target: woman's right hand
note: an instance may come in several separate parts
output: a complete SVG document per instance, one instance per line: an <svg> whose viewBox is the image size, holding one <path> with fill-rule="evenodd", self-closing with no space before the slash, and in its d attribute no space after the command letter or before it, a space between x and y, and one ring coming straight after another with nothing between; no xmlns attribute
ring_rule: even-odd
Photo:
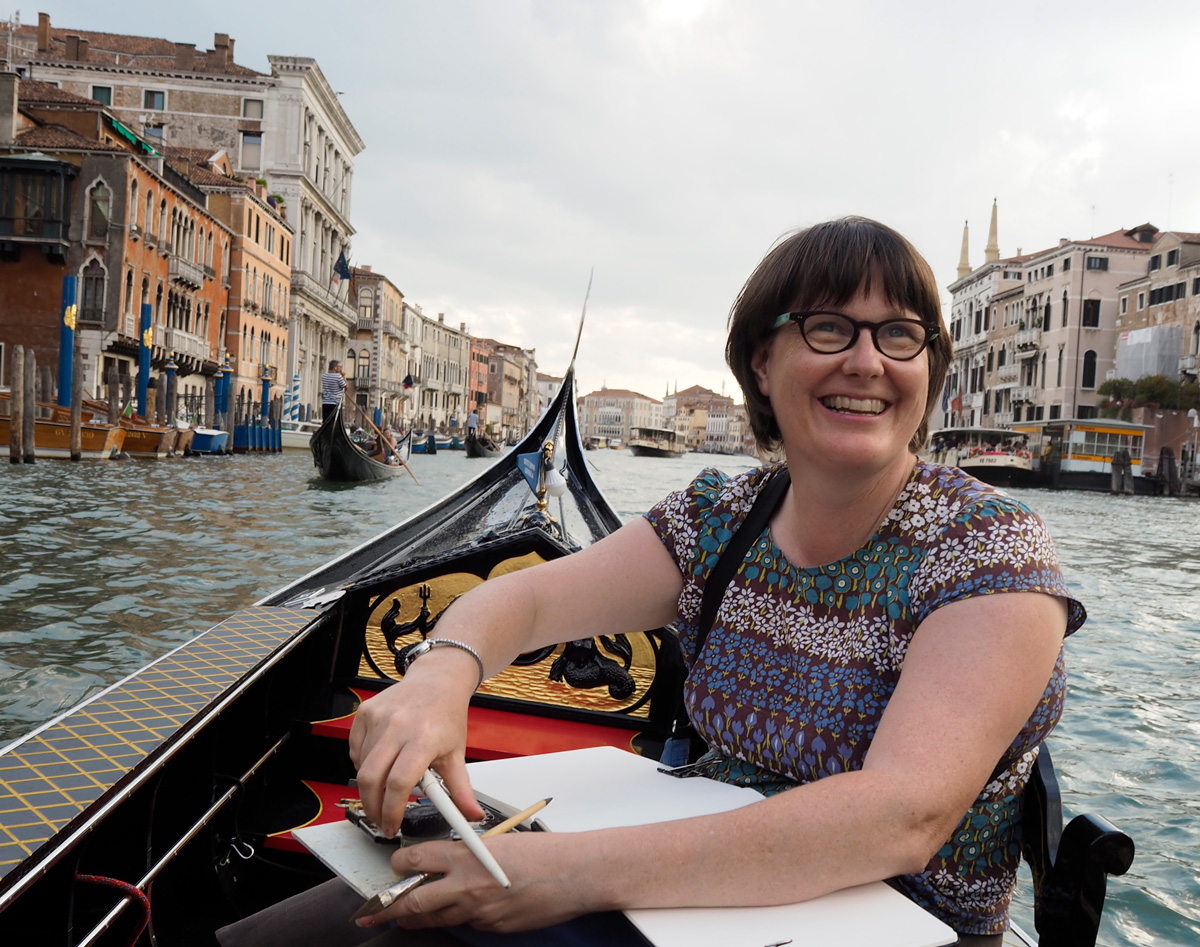
<svg viewBox="0 0 1200 947"><path fill-rule="evenodd" d="M413 663L404 679L359 706L350 734L350 756L357 769L358 786L366 815L390 837L398 831L409 796L427 768L436 769L459 810L469 819L478 819L484 815L471 789L465 766L467 708L478 674L470 656L446 648L429 652Z"/></svg>

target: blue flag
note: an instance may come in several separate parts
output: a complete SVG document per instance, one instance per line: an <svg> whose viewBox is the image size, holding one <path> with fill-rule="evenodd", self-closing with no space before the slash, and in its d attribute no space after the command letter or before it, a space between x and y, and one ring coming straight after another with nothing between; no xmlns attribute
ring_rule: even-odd
<svg viewBox="0 0 1200 947"><path fill-rule="evenodd" d="M535 495L538 491L543 454L539 451L516 455L516 465L530 486Z"/></svg>
<svg viewBox="0 0 1200 947"><path fill-rule="evenodd" d="M943 414L947 413L949 409L950 387L950 383L949 376L947 376L943 390L941 407Z"/></svg>
<svg viewBox="0 0 1200 947"><path fill-rule="evenodd" d="M347 279L351 278L352 274L343 249L339 254L338 258L334 265L334 272L339 279Z"/></svg>

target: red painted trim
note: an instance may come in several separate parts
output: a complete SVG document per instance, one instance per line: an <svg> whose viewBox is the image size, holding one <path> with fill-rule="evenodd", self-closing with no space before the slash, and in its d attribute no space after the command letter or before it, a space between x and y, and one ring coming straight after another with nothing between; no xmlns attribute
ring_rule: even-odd
<svg viewBox="0 0 1200 947"><path fill-rule="evenodd" d="M473 706L468 712L467 759L488 760L608 745L631 751L635 732L627 729ZM312 731L315 735L347 739L353 720L353 713L341 717L315 722ZM380 693L354 687L354 692L362 702Z"/></svg>

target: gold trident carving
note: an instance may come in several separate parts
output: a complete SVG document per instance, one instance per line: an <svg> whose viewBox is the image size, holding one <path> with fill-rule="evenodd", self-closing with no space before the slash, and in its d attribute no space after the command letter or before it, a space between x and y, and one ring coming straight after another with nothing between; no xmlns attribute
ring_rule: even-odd
<svg viewBox="0 0 1200 947"><path fill-rule="evenodd" d="M74 330L76 325L77 306L74 303L64 309L63 318L64 325L69 329Z"/></svg>

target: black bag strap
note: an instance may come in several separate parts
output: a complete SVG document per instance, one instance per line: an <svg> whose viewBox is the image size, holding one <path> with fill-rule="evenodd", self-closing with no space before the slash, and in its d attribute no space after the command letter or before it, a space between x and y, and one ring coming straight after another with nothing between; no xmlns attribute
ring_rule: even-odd
<svg viewBox="0 0 1200 947"><path fill-rule="evenodd" d="M756 498L745 520L737 527L709 576L703 593L694 655L699 656L714 621L725 592L751 544L758 538L782 500L790 483L790 473L785 466L777 473L769 477ZM670 734L662 750L661 761L668 767L679 767L698 758L706 749L703 741L695 732L688 721L681 680L676 697L676 706Z"/></svg>
<svg viewBox="0 0 1200 947"><path fill-rule="evenodd" d="M782 501L790 484L790 471L784 467L769 478L758 494L745 520L737 527L707 579L703 594L694 655L699 656L728 586L750 547L757 540Z"/></svg>

